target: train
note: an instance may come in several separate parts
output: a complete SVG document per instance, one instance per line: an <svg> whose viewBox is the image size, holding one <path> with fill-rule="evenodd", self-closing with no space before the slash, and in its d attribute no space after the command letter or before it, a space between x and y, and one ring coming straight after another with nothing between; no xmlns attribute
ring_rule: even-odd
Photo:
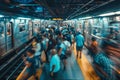
<svg viewBox="0 0 120 80"><path fill-rule="evenodd" d="M8 15L7 16L5 15L1 15L0 18L0 58L4 57L6 55L11 51L19 47L25 43L26 42L33 38L40 30L42 26L43 27L46 26L50 24L50 22L51 21L47 20L32 18L28 18L20 17L12 16L12 17Z"/></svg>
<svg viewBox="0 0 120 80"><path fill-rule="evenodd" d="M63 24L67 24L76 28L76 32L77 30L79 31L84 35L85 39L85 42L89 47L91 43L91 38L94 37L96 38L100 48L103 51L104 50L106 45L108 46L107 49L109 52L110 53L105 53L106 56L111 59L114 63L114 67L111 68L114 70L114 75L115 73L118 80L120 77L119 73L120 69L120 16L118 15L116 15L114 16L97 17L92 17L81 19L82 18L76 19L66 21L65 20Z"/></svg>

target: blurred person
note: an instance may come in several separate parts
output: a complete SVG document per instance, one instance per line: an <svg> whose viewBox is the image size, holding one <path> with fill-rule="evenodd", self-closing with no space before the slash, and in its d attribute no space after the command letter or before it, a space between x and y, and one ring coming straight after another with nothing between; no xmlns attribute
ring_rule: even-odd
<svg viewBox="0 0 120 80"><path fill-rule="evenodd" d="M36 40L37 39L33 39L32 43L32 47L35 48L37 43Z"/></svg>
<svg viewBox="0 0 120 80"><path fill-rule="evenodd" d="M47 52L48 60L49 62L50 50L55 48L56 44L56 41L53 37L53 35L50 35L48 45Z"/></svg>
<svg viewBox="0 0 120 80"><path fill-rule="evenodd" d="M46 34L42 35L42 43L43 47L42 45L44 51L46 51L48 47L48 43L49 39L45 36L47 35Z"/></svg>
<svg viewBox="0 0 120 80"><path fill-rule="evenodd" d="M35 63L35 59L34 55L35 51L30 49L30 50L27 51L27 57L24 57L23 55L23 60L27 68L22 78L22 80L26 80L33 75L35 79L36 68Z"/></svg>
<svg viewBox="0 0 120 80"><path fill-rule="evenodd" d="M98 42L97 42L95 37L92 37L91 39L91 43L89 47L88 48L90 52L90 54L94 52L93 51L95 47L98 47ZM92 56L92 55L91 54L91 56Z"/></svg>
<svg viewBox="0 0 120 80"><path fill-rule="evenodd" d="M62 39L62 41L60 45L59 44L60 50L59 48L58 54L60 57L60 58L62 61L64 65L64 71L66 68L66 61L67 57L66 52L68 47L70 47L70 45L69 40L68 42L64 36Z"/></svg>
<svg viewBox="0 0 120 80"><path fill-rule="evenodd" d="M31 49L35 50L35 56L40 56L41 45L38 39L36 37L34 40L34 47Z"/></svg>
<svg viewBox="0 0 120 80"><path fill-rule="evenodd" d="M60 80L59 76L60 77L61 77L60 74L60 59L57 53L56 49L52 49L51 52L52 56L50 62L50 75L52 79L53 80Z"/></svg>
<svg viewBox="0 0 120 80"><path fill-rule="evenodd" d="M41 48L41 43L36 37L34 40L36 44L37 45L33 45L35 46L31 49L35 51L35 55L34 53L35 59L35 64L37 69L40 68L41 64L41 60L40 57L42 53Z"/></svg>
<svg viewBox="0 0 120 80"><path fill-rule="evenodd" d="M77 56L77 58L80 57L81 59L82 53L82 49L84 45L84 37L83 36L79 31L76 35L75 39L76 43Z"/></svg>
<svg viewBox="0 0 120 80"><path fill-rule="evenodd" d="M41 41L42 51L44 50L46 56L46 60L48 63L48 57L47 52L49 39L45 36L47 35L45 33L42 37L42 43Z"/></svg>
<svg viewBox="0 0 120 80"><path fill-rule="evenodd" d="M93 56L92 54L93 58L93 63L96 70L96 71L100 77L101 79L102 80L115 80L115 78L113 76L113 71L111 67L113 64L113 62L101 51L100 50L98 46L94 46L93 48L94 48L92 52L93 52Z"/></svg>

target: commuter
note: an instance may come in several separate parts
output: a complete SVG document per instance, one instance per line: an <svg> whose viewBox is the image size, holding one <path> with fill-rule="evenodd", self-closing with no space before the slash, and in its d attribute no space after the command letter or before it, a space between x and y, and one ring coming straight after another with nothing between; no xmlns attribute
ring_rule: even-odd
<svg viewBox="0 0 120 80"><path fill-rule="evenodd" d="M42 37L42 46L44 51L46 51L48 47L48 43L49 39L45 36L47 35L45 33Z"/></svg>
<svg viewBox="0 0 120 80"><path fill-rule="evenodd" d="M49 62L50 50L54 48L55 48L56 44L56 41L53 37L53 35L50 35L49 39L47 52L48 60Z"/></svg>
<svg viewBox="0 0 120 80"><path fill-rule="evenodd" d="M21 80L26 80L33 75L35 79L36 68L35 63L35 59L34 55L35 51L30 49L30 50L27 51L27 57L23 57L23 60L27 68L22 78L24 78Z"/></svg>
<svg viewBox="0 0 120 80"><path fill-rule="evenodd" d="M36 40L37 39L33 39L32 43L32 47L35 48L37 43Z"/></svg>
<svg viewBox="0 0 120 80"><path fill-rule="evenodd" d="M92 54L94 49L94 48L98 47L98 42L97 42L95 37L92 37L90 46L87 46L86 44L87 49L88 47L89 53L92 57L94 55Z"/></svg>
<svg viewBox="0 0 120 80"><path fill-rule="evenodd" d="M74 38L74 34L71 32L70 31L71 37L71 45L74 50L74 42L75 42Z"/></svg>
<svg viewBox="0 0 120 80"><path fill-rule="evenodd" d="M84 45L84 37L83 36L79 31L76 35L75 39L76 43L77 56L77 59L79 55L80 57L81 59L82 53L83 52L81 52Z"/></svg>
<svg viewBox="0 0 120 80"><path fill-rule="evenodd" d="M56 43L57 43L56 47L57 51L59 51L61 42L62 42L62 38L63 36L60 32L56 37Z"/></svg>
<svg viewBox="0 0 120 80"><path fill-rule="evenodd" d="M51 50L52 56L52 57L50 61L50 75L52 79L53 80L60 80L59 76L60 77L61 77L60 74L60 59L58 55L56 50L54 49Z"/></svg>
<svg viewBox="0 0 120 80"><path fill-rule="evenodd" d="M35 37L34 42L35 44L33 48L31 49L35 50L35 56L40 56L41 45L38 39L36 38Z"/></svg>
<svg viewBox="0 0 120 80"><path fill-rule="evenodd" d="M42 43L41 41L42 50L44 50L46 56L46 60L48 63L48 58L47 51L49 39L45 36L47 35L45 33L42 37Z"/></svg>
<svg viewBox="0 0 120 80"><path fill-rule="evenodd" d="M104 54L104 53L100 51L98 47L94 47L93 53L94 55L93 56L93 60L94 66L96 70L96 71L100 77L101 79L102 80L113 80L116 78L113 78L113 72L111 67L113 64L113 62L105 55Z"/></svg>
<svg viewBox="0 0 120 80"><path fill-rule="evenodd" d="M35 64L37 69L39 69L41 66L41 61L40 57L42 52L41 50L41 46L40 42L36 37L34 40L35 44L36 43L32 49L33 50L35 51L35 55L34 53L35 59L35 63L37 64Z"/></svg>
<svg viewBox="0 0 120 80"><path fill-rule="evenodd" d="M54 48L55 48L56 44L56 41L53 37L53 35L50 35L48 45L48 50L46 51L49 51Z"/></svg>
<svg viewBox="0 0 120 80"><path fill-rule="evenodd" d="M64 71L66 68L66 64L67 54L66 56L67 47L70 47L70 43L67 41L65 37L64 38L63 36L62 41L59 47L60 47L59 51L58 52L58 56L59 54L60 58L62 61L64 65Z"/></svg>
<svg viewBox="0 0 120 80"><path fill-rule="evenodd" d="M93 38L90 40L92 40L91 45L91 47L98 47L98 42L97 42L95 37L91 37Z"/></svg>

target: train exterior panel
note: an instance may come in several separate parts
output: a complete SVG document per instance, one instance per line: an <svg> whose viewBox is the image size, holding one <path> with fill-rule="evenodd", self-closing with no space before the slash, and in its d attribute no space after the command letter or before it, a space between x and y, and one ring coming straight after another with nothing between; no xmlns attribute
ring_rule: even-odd
<svg viewBox="0 0 120 80"><path fill-rule="evenodd" d="M6 55L7 52L11 51L11 50L19 47L24 44L24 43L28 41L33 37L36 32L34 31L38 29L39 31L40 25L40 19L39 22L34 21L31 19L20 19L14 18L16 19L8 18L0 18L0 57L1 57L5 55ZM33 27L34 25L34 29L33 31Z"/></svg>

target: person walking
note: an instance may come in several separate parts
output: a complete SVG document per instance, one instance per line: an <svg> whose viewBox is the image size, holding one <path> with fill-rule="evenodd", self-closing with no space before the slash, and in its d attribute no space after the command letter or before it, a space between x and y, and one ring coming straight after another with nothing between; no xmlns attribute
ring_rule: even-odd
<svg viewBox="0 0 120 80"><path fill-rule="evenodd" d="M82 52L81 52L84 45L84 37L83 36L79 31L76 35L75 39L76 43L77 56L77 58L80 57L81 58L82 54L81 56Z"/></svg>
<svg viewBox="0 0 120 80"><path fill-rule="evenodd" d="M52 56L50 62L50 75L52 79L53 80L61 80L59 78L60 74L59 76L60 72L60 59L57 53L56 49L52 49L51 52Z"/></svg>

